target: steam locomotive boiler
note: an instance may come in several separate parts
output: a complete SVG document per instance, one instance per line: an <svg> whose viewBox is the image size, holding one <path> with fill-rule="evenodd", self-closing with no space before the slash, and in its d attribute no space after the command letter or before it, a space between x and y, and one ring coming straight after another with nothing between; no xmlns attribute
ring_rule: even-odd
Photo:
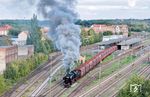
<svg viewBox="0 0 150 97"><path fill-rule="evenodd" d="M69 87L76 81L80 78L84 76L86 74L92 69L99 63L103 60L108 56L114 52L118 49L117 46L113 46L113 47L108 48L100 52L92 58L86 62L82 64L74 70L70 72L63 77L63 81L64 87L68 88Z"/></svg>

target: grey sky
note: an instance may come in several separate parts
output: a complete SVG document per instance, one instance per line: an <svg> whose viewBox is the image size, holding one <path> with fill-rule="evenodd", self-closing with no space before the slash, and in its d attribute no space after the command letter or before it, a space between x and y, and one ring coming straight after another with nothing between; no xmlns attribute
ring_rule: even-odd
<svg viewBox="0 0 150 97"><path fill-rule="evenodd" d="M116 19L116 18L120 19L127 18L135 18L139 19L150 18L150 0L78 0L78 3L76 9L79 15L79 18L84 19L107 19L111 18ZM36 10L36 5L35 1L37 2L38 0L29 0L31 2L28 2L28 0L1 0L0 1L0 19L20 19L24 18L28 19L32 17L33 13L35 13L39 15L37 11ZM41 18L41 16L38 17Z"/></svg>

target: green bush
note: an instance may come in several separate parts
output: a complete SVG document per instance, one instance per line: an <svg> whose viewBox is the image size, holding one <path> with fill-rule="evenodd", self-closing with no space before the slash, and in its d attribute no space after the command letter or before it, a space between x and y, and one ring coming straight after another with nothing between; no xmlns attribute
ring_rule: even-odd
<svg viewBox="0 0 150 97"><path fill-rule="evenodd" d="M137 76L135 76L131 78L126 84L123 88L123 89L120 90L117 96L118 97L150 97L150 80L145 80L144 78ZM141 85L141 91L134 92L130 91L130 85L133 84Z"/></svg>
<svg viewBox="0 0 150 97"><path fill-rule="evenodd" d="M35 55L30 58L29 58L25 60L18 60L14 62L13 61L10 65L9 63L8 66L5 72L4 71L4 76L6 79L10 79L14 82L15 82L19 79L26 76L27 75L33 70L36 68L42 63L48 60L48 56L47 56L43 54L35 54Z"/></svg>
<svg viewBox="0 0 150 97"><path fill-rule="evenodd" d="M106 31L102 33L104 34L102 35L107 36L112 35L114 34L110 31Z"/></svg>
<svg viewBox="0 0 150 97"><path fill-rule="evenodd" d="M35 69L41 64L44 62L46 62L48 60L48 56L41 53L37 54L35 54L35 55L25 60L18 60L13 62L9 64L7 64L7 67L3 75L0 75L0 95L15 83L19 81L21 79L25 77Z"/></svg>
<svg viewBox="0 0 150 97"><path fill-rule="evenodd" d="M1 75L0 76L0 94L5 91L7 85L6 85L4 77Z"/></svg>
<svg viewBox="0 0 150 97"><path fill-rule="evenodd" d="M87 31L81 30L81 41L83 46L96 43L102 41L103 36L102 33L97 33L93 31L95 30L91 29L90 30L86 32Z"/></svg>

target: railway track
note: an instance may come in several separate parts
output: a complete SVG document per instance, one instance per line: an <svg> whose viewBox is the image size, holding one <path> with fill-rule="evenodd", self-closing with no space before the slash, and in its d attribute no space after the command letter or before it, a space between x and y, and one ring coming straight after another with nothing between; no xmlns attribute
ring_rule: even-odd
<svg viewBox="0 0 150 97"><path fill-rule="evenodd" d="M130 50L129 52L131 52ZM61 93L60 91L59 93Z"/></svg>
<svg viewBox="0 0 150 97"><path fill-rule="evenodd" d="M48 90L46 92L42 93L42 95L40 95L39 97L41 96L42 97L43 94L45 96L49 94L55 94L56 93L58 95L59 94L59 95L61 94L62 95L64 91L66 91L66 89L65 90L62 87L60 90L59 88L54 88L53 87L51 89ZM122 54L122 55L117 57L118 58L118 60L124 57L121 57L121 56L125 56L126 55L126 53ZM136 51L137 50L137 47L133 48L133 50L129 50L127 52L129 54L131 51L135 50ZM58 96L52 95L50 97L57 97ZM107 66L106 63L105 63L104 67ZM55 93L52 92L53 89L55 91ZM58 86L59 87L57 84L55 87ZM63 92L60 91L63 91ZM116 61L117 61L117 60ZM90 82L90 81L89 82ZM82 86L82 85L81 85ZM57 92L58 91L58 92ZM62 94L61 93L62 93ZM59 96L58 97L59 97ZM73 96L72 97L73 97Z"/></svg>
<svg viewBox="0 0 150 97"><path fill-rule="evenodd" d="M50 88L50 89L43 93L41 93L43 94L39 96L45 95L43 96L49 95L47 94L53 94L52 91L52 90L55 91L55 92L61 94L59 93L64 93L60 91L64 90L64 89L53 88L55 87L59 86L58 87L60 86L57 84L55 86ZM105 66L108 66L106 64L105 62ZM51 95L51 97L54 97L54 94L53 96ZM58 92L56 92L57 90ZM55 97L57 97L56 95ZM123 56L123 55L122 54L122 56ZM119 57L118 56L118 58L119 58ZM59 91L58 91L58 90L59 90Z"/></svg>
<svg viewBox="0 0 150 97"><path fill-rule="evenodd" d="M36 96L40 97L44 97L50 93L53 92L55 92L55 91L58 87L62 86L63 82L62 81L58 81L57 83L50 87L51 88L46 91L42 93L40 93L42 94L38 96L37 94ZM62 89L63 89L63 88L62 87ZM52 94L50 94L50 95L51 95ZM53 97L53 96L52 95L52 97Z"/></svg>
<svg viewBox="0 0 150 97"><path fill-rule="evenodd" d="M104 70L110 67L112 63L116 62L117 61L122 60L125 56L129 55L132 50L128 50L129 51L125 51L127 52L122 54L122 55L115 57L117 58L113 60L113 61L102 64L101 67L97 67L94 71L98 72L97 71L99 72L99 68L101 68L101 70ZM93 77L92 78L88 78L83 80L80 84L68 97L74 97L75 93L76 95L81 89L82 91L82 88L86 86L92 82L92 81L96 79L97 78ZM133 48L134 51L132 52L134 53L138 51L137 48ZM92 75L93 76L97 74L98 73L92 73L91 77ZM96 71L96 69L97 69L97 70Z"/></svg>
<svg viewBox="0 0 150 97"><path fill-rule="evenodd" d="M49 78L47 78L44 82L44 84L40 85L42 86L37 87L35 91L34 90L30 96L34 97L39 95L43 88L45 88L46 83L46 81L47 83ZM94 49L97 45L92 46L94 45L90 46L92 45L88 46L88 48L87 47L83 49L81 49L82 51L87 49L92 49L94 46Z"/></svg>
<svg viewBox="0 0 150 97"><path fill-rule="evenodd" d="M52 56L50 60L44 65L42 65L32 72L34 73L30 75L31 81L29 79L28 83L30 84L21 86L18 85L19 89L18 87L18 90L16 86L13 90L17 90L16 91L12 91L12 93L7 93L7 96L5 95L4 97L19 97L23 96L25 92L33 86L40 87L37 85L41 84L39 83L39 79L41 79L45 80L48 75L49 77L50 72L49 74L49 69L59 63L61 58L63 57L59 55L61 55L61 53L59 52L55 52ZM97 46L96 45L92 46L94 45L90 46L89 46L85 48L83 46L82 50L86 50L87 48L90 49L93 47ZM55 60L52 60L53 59Z"/></svg>
<svg viewBox="0 0 150 97"><path fill-rule="evenodd" d="M120 82L118 81L122 81L125 82L131 75L132 71L131 71L129 72L128 72L125 74L119 79L113 82L114 83L106 84L108 85L106 89L105 87L105 89L101 91L94 95L96 96L93 97L103 97L106 92L107 92L115 86L118 86L116 85ZM140 69L142 70L139 70L137 74L140 76L147 75L145 73L149 70L150 66L145 66L147 67ZM117 94L113 95L115 94L112 95L114 96ZM116 94L118 92L117 90ZM115 92L115 91L114 90L114 92Z"/></svg>
<svg viewBox="0 0 150 97"><path fill-rule="evenodd" d="M133 68L132 69L133 65L133 64L131 64L121 70L119 72L112 75L105 80L100 83L100 85L98 85L88 91L83 94L75 96L74 94L74 97L103 97L104 96L99 96L99 94L101 94L108 90L109 88L110 90L110 85L118 83L118 81L122 80L125 76L126 78L128 74L132 72ZM136 64L140 64L140 61L144 59L146 57L144 57L134 63L135 64L136 62ZM96 92L95 96L92 96L94 95L92 93L94 92L95 90ZM116 78L121 78L116 80L115 81ZM117 77L120 75L121 74L121 77ZM124 74L123 74L120 72L124 72ZM116 75L119 74L118 76ZM92 95L89 95L91 94L92 94ZM98 93L98 96L97 95Z"/></svg>
<svg viewBox="0 0 150 97"><path fill-rule="evenodd" d="M75 94L77 94L81 89L82 91L82 86L86 86L84 84L85 81L88 85L88 82L90 82L90 81L86 82L86 81L86 80L82 82L84 83L81 83L79 87L78 87L72 92ZM134 53L140 50L137 50L138 47L136 47L131 50L129 50L125 53L123 53L123 55L127 55L127 53L132 53L130 52ZM106 66L106 69L109 65L107 66L105 65L107 64L100 66L104 69L102 66L104 66L105 67ZM70 93L69 97L73 97L75 95L71 95ZM118 60L120 58L121 61L121 57L123 56L119 56ZM144 42L143 42L144 44L146 43ZM89 79L87 80L92 80L90 79ZM94 80L94 79L93 78L93 80Z"/></svg>
<svg viewBox="0 0 150 97"><path fill-rule="evenodd" d="M52 66L56 66L54 65L59 63L62 56L55 55L57 56L54 57L55 59L51 61L48 61L50 62L42 67L40 66L41 67L39 71L35 73L38 73L34 76L32 76L34 77L30 79L27 84L25 82L25 86L24 84L22 89L20 89L20 88L15 91L11 94L12 95L8 97L20 97L24 95L26 91L29 91L27 90L34 86L38 86L40 84L39 81L40 79L44 79L42 80L46 79L46 78L49 74L49 70Z"/></svg>
<svg viewBox="0 0 150 97"><path fill-rule="evenodd" d="M145 79L149 79L150 77L149 78L149 73L145 73L150 71L150 66L146 66L142 68L141 67L138 71L137 69L138 72L137 72L139 76L145 76ZM122 89L125 85L124 83L120 88L116 90L111 93L112 95L109 97L116 97L120 89Z"/></svg>

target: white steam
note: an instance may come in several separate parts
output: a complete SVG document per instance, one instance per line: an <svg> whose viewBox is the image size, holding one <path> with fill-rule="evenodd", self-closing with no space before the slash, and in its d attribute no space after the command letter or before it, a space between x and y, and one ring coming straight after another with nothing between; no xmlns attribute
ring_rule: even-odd
<svg viewBox="0 0 150 97"><path fill-rule="evenodd" d="M64 56L63 63L65 67L67 72L69 72L74 62L75 61L79 58L80 54L79 53L79 49L81 44L80 39L80 27L74 24L75 20L77 19L77 15L74 11L75 3L76 5L76 0L40 0L40 2L38 6L38 9L46 19L49 19L50 25L50 30L48 34L51 39L55 42L57 48L62 52Z"/></svg>

